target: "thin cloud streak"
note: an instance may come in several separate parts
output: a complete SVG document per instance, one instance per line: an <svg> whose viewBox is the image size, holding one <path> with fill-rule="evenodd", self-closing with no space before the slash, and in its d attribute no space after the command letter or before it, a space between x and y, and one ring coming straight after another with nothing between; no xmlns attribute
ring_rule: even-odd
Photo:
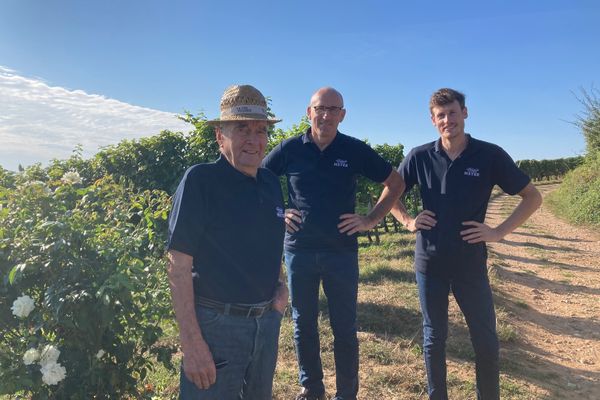
<svg viewBox="0 0 600 400"><path fill-rule="evenodd" d="M84 156L90 156L103 146L115 144L124 139L132 139L156 134L165 129L186 132L192 129L191 125L177 119L175 114L133 105L95 94L89 94L81 90L71 90L50 85L38 78L29 78L20 75L15 71L0 65L0 166L13 170L17 169L18 164L27 165L37 162L45 163L54 158L65 158L71 155L77 144L83 145Z"/></svg>

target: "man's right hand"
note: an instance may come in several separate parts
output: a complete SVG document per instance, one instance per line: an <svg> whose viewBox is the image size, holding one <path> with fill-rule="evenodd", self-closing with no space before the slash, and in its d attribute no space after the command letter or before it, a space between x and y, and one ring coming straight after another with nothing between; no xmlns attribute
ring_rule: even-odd
<svg viewBox="0 0 600 400"><path fill-rule="evenodd" d="M204 340L200 338L195 340L188 345L182 346L184 354L183 357L183 369L186 377L196 385L200 389L207 389L216 382L216 369L212 354L208 346Z"/></svg>
<svg viewBox="0 0 600 400"><path fill-rule="evenodd" d="M437 221L434 217L435 217L435 213L429 210L425 210L419 213L415 219L411 219L406 226L410 232L414 232L418 230L431 230L436 225Z"/></svg>
<svg viewBox="0 0 600 400"><path fill-rule="evenodd" d="M290 233L296 232L300 229L299 226L302 222L302 214L300 210L290 208L285 210L285 216L286 230Z"/></svg>

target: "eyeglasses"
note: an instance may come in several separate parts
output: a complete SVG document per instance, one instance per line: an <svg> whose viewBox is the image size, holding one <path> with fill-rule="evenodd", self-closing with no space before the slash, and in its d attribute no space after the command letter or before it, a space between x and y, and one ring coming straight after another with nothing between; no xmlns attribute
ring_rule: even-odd
<svg viewBox="0 0 600 400"><path fill-rule="evenodd" d="M344 107L334 106L314 106L312 107L316 114L321 115L326 113L326 112L330 114L336 114L340 112L343 108Z"/></svg>

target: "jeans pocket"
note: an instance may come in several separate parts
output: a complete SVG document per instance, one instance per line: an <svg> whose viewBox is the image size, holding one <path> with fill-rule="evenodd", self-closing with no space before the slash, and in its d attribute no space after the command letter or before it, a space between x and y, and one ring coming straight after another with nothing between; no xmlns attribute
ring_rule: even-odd
<svg viewBox="0 0 600 400"><path fill-rule="evenodd" d="M197 307L196 313L197 317L199 323L201 328L207 326L215 324L222 319L223 315L212 309L203 307Z"/></svg>

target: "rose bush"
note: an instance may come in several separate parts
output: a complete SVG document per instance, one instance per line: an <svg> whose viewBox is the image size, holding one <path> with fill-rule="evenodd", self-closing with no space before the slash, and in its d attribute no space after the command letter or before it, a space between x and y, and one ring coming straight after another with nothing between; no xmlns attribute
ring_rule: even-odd
<svg viewBox="0 0 600 400"><path fill-rule="evenodd" d="M163 256L169 198L164 191L138 191L107 176L90 184L75 171L67 171L54 177L37 167L4 180L12 187L0 187L0 383L0 394L23 394L34 399L113 399L139 395L138 390L149 368L158 361L171 368L172 346L159 343L164 321L171 319L171 308Z"/></svg>

